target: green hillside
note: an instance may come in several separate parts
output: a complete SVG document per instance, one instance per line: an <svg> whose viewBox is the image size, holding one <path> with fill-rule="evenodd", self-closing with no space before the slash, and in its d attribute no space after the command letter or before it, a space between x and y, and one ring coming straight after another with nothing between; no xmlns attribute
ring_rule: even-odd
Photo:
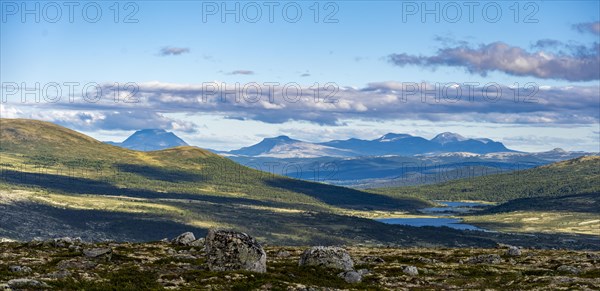
<svg viewBox="0 0 600 291"><path fill-rule="evenodd" d="M411 196L436 200L479 200L501 202L522 198L541 197L555 197L569 195L600 192L600 156L585 156L575 159L551 164L531 169L502 174L490 175L457 180L432 185L415 187L402 187L371 189L373 193L385 194L394 197Z"/></svg>
<svg viewBox="0 0 600 291"><path fill-rule="evenodd" d="M420 199L392 197L318 183L296 180L247 168L208 151L193 147L181 147L152 152L138 152L106 144L79 133L47 122L15 119L0 119L0 203L6 222L0 230L0 237L25 237L36 235L18 231L26 224L39 229L42 236L44 224L51 228L62 223L72 226L72 232L87 230L86 225L92 224L99 228L98 233L120 232L127 239L159 239L190 227L201 233L211 227L226 227L246 231L273 241L300 243L331 240L340 242L352 238L392 239L393 233L372 234L378 229L387 227L366 219L347 216L349 212L378 210L383 211L412 211L430 204ZM96 221L107 224L106 229L96 225Z"/></svg>

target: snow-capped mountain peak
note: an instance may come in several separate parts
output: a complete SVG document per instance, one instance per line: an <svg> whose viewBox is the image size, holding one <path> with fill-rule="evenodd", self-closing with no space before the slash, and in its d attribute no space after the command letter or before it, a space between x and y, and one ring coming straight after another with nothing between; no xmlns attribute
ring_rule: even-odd
<svg viewBox="0 0 600 291"><path fill-rule="evenodd" d="M411 137L412 137L411 135L407 134L402 134L388 133L377 139L377 141L382 142L390 142L395 141L406 138Z"/></svg>
<svg viewBox="0 0 600 291"><path fill-rule="evenodd" d="M452 142L458 142L467 140L468 139L464 137L459 134L455 133L448 132L444 132L439 134L430 141L432 141L440 144L444 144Z"/></svg>

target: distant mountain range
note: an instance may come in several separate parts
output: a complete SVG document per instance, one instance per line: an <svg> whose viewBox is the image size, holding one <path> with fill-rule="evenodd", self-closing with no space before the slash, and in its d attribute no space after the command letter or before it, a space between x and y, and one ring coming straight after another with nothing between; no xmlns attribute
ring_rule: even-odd
<svg viewBox="0 0 600 291"><path fill-rule="evenodd" d="M459 152L465 152L479 154L484 154L498 152L516 152L505 147L502 143L487 139L469 139L455 133L446 132L438 135L430 140L421 137L404 134L389 133L379 138L372 140L365 140L353 138L345 140L336 140L320 143L311 143L293 139L286 136L280 136L273 138L266 138L257 144L228 152L218 152L223 154L252 157L297 158L336 157L381 156L389 155L408 156L436 153Z"/></svg>
<svg viewBox="0 0 600 291"><path fill-rule="evenodd" d="M109 144L139 151L152 151L165 149L180 146L187 146L188 144L172 132L168 132L163 129L143 129L136 132L129 137L124 141L120 143L114 142L106 142Z"/></svg>
<svg viewBox="0 0 600 291"><path fill-rule="evenodd" d="M210 150L241 164L265 171L270 171L293 178L361 188L428 184L457 179L525 169L596 153L570 152L559 149L536 153L519 152L507 148L501 143L485 138L466 138L456 133L444 132L429 140L421 137L404 134L389 133L373 140L352 139L315 143L293 139L287 136L280 136L264 139L257 144L230 151ZM188 145L173 133L160 129L145 129L136 132L121 143L108 142L109 144L140 151L153 151ZM280 168L271 168L277 164Z"/></svg>

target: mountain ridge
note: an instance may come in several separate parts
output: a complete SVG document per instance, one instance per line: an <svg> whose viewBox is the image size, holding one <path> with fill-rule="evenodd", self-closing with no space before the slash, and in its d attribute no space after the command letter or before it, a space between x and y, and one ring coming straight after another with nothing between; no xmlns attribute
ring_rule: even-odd
<svg viewBox="0 0 600 291"><path fill-rule="evenodd" d="M266 138L257 144L230 151L220 152L225 154L255 157L266 156L294 157L290 150L301 146L277 147L283 145L302 144L305 149L313 145L313 153L304 153L304 156L315 157L343 157L394 155L409 156L439 152L469 152L479 154L498 152L517 152L505 147L502 143L486 138L473 139L464 137L455 133L443 132L428 140L422 137L401 133L388 133L376 139L366 140L354 138L316 143L312 143L281 136L273 138Z"/></svg>

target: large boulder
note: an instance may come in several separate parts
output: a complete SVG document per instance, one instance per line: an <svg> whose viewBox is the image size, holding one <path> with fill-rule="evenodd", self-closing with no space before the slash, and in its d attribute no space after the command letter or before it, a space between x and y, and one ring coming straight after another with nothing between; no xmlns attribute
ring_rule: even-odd
<svg viewBox="0 0 600 291"><path fill-rule="evenodd" d="M189 245L196 240L196 239L193 233L191 232L186 232L178 236L172 240L172 243L176 245L182 245L187 246Z"/></svg>
<svg viewBox="0 0 600 291"><path fill-rule="evenodd" d="M354 263L352 259L346 250L342 248L336 247L330 247L319 246L315 247L312 247L304 251L300 258L299 262L299 266L318 266L327 268L340 269L346 271L351 271L354 267Z"/></svg>
<svg viewBox="0 0 600 291"><path fill-rule="evenodd" d="M224 271L243 270L262 273L266 272L266 253L260 244L252 237L244 233L225 230L209 230L204 242L205 244L207 264L211 271Z"/></svg>

